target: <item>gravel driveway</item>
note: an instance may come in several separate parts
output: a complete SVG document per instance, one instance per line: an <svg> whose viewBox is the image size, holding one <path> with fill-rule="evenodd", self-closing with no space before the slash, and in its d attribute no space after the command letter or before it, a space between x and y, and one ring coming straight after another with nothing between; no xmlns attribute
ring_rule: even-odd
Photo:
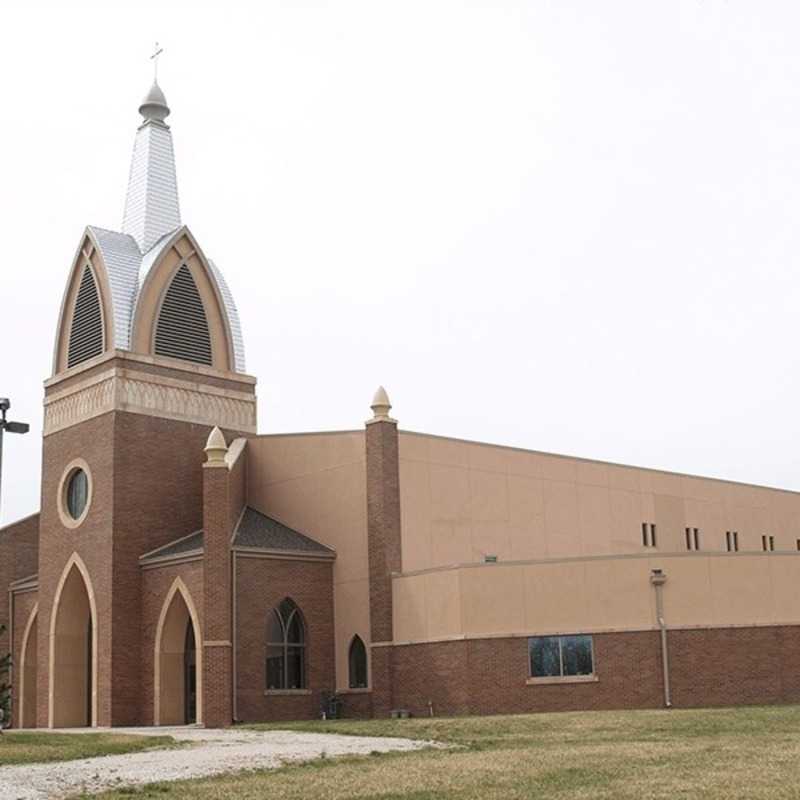
<svg viewBox="0 0 800 800"><path fill-rule="evenodd" d="M191 744L179 750L152 751L51 763L0 767L0 797L4 800L39 800L62 797L83 791L92 793L115 787L159 781L185 779L245 769L274 768L289 762L315 759L323 754L330 756L419 749L432 743L396 738L351 736L277 731L261 732L230 729L226 730L191 728L150 728L146 729L114 729L120 732L146 735L163 734Z"/></svg>

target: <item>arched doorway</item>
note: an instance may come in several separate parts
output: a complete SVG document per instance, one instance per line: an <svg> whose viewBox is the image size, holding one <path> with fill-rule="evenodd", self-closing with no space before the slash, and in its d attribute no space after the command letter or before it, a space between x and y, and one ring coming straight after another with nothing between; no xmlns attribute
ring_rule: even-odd
<svg viewBox="0 0 800 800"><path fill-rule="evenodd" d="M19 727L28 728L36 727L37 707L37 664L38 642L38 603L33 609L27 622L21 645L20 668L18 721Z"/></svg>
<svg viewBox="0 0 800 800"><path fill-rule="evenodd" d="M202 650L197 647L199 626L196 610L187 589L180 579L176 579L163 606L157 630L155 648L155 695L154 724L159 725L191 724L202 720L201 667Z"/></svg>
<svg viewBox="0 0 800 800"><path fill-rule="evenodd" d="M67 565L57 588L51 621L50 636L50 727L84 727L96 724L96 702L97 650L96 611L93 594L86 567L75 554Z"/></svg>

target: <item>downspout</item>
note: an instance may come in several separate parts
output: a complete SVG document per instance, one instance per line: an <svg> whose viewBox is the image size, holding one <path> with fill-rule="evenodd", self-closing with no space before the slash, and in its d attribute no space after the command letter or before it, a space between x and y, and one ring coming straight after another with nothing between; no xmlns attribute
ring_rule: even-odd
<svg viewBox="0 0 800 800"><path fill-rule="evenodd" d="M14 602L15 598L13 591L9 590L9 619L8 623L9 639L9 652L12 656L8 671L8 679L10 687L10 713L9 718L0 720L0 729L4 726L11 727L13 719L14 698L15 692L14 663L14 627L13 623L15 614Z"/></svg>
<svg viewBox="0 0 800 800"><path fill-rule="evenodd" d="M238 598L236 581L237 575L237 566L236 564L237 552L233 547L231 560L232 576L231 584L232 590L232 629L231 633L232 649L232 707L233 723L238 722L237 677L238 672L237 667L237 612Z"/></svg>
<svg viewBox="0 0 800 800"><path fill-rule="evenodd" d="M663 610L663 586L667 579L666 574L660 569L653 569L651 572L650 581L655 590L656 598L656 612L658 624L660 629L664 695L664 704L667 709L672 707L670 692L667 631Z"/></svg>

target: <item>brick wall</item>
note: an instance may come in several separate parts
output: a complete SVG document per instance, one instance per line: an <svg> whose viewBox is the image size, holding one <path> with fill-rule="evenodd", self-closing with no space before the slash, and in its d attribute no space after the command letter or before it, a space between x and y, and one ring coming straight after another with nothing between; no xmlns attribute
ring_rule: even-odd
<svg viewBox="0 0 800 800"><path fill-rule="evenodd" d="M401 532L398 441L397 423L383 421L368 424L366 430L367 516L371 643L393 641L392 573L401 571ZM392 694L394 683L392 672L392 659L380 652L381 648L372 648L371 666L372 704L374 713L382 717L396 704Z"/></svg>
<svg viewBox="0 0 800 800"><path fill-rule="evenodd" d="M334 662L333 604L332 563L322 562L266 559L237 556L236 561L238 607L237 612L237 686L238 718L243 721L284 720L315 718L319 716L322 690L332 691L335 685ZM265 671L267 614L285 597L290 597L302 611L306 626L306 683L310 694L265 695L266 677Z"/></svg>
<svg viewBox="0 0 800 800"><path fill-rule="evenodd" d="M139 652L140 665L139 700L138 715L142 725L152 725L154 720L155 641L158 623L166 598L176 578L180 577L187 589L197 610L202 631L203 621L203 562L202 560L141 570L142 604L141 646Z"/></svg>
<svg viewBox="0 0 800 800"><path fill-rule="evenodd" d="M0 529L0 625L6 625L6 630L0 637L0 654L10 652L10 615L8 587L11 582L36 573L38 565L38 548L39 514L34 514Z"/></svg>
<svg viewBox="0 0 800 800"><path fill-rule="evenodd" d="M38 599L38 594L36 590L15 594L13 602L13 633L14 639L12 652L15 669L12 673L12 726L20 727L19 710L19 693L21 688L20 671L22 664L22 646L26 628ZM38 656L38 642L31 641L32 653ZM28 717L27 710L24 715Z"/></svg>
<svg viewBox="0 0 800 800"><path fill-rule="evenodd" d="M468 640L377 648L391 652L395 705L420 716L429 714L428 701L432 701L436 714L481 714L610 709L655 708L663 707L663 682L659 633L655 631L599 634L593 635L596 682L582 683L528 684L528 645L525 637ZM800 658L800 625L717 629L673 630L668 633L671 694L674 707L727 706L800 702L800 676L794 666Z"/></svg>

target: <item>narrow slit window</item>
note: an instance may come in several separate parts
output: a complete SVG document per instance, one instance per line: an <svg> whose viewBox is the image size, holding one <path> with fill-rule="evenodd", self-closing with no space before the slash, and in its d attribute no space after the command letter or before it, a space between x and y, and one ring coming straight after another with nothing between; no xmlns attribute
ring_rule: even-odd
<svg viewBox="0 0 800 800"><path fill-rule="evenodd" d="M656 525L653 523L642 522L642 543L644 547L656 547Z"/></svg>
<svg viewBox="0 0 800 800"><path fill-rule="evenodd" d="M690 527L685 529L686 543L686 550L692 550L692 543Z"/></svg>
<svg viewBox="0 0 800 800"><path fill-rule="evenodd" d="M694 527L693 531L694 551L700 550L700 534L699 529L695 528Z"/></svg>
<svg viewBox="0 0 800 800"><path fill-rule="evenodd" d="M738 552L739 548L738 537L738 531L734 531L732 532L733 544L733 550Z"/></svg>
<svg viewBox="0 0 800 800"><path fill-rule="evenodd" d="M730 531L726 531L726 548L728 552L732 552L732 532Z"/></svg>
<svg viewBox="0 0 800 800"><path fill-rule="evenodd" d="M762 551L766 552L768 548L767 547L767 537L766 535L762 535L761 540L762 538Z"/></svg>
<svg viewBox="0 0 800 800"><path fill-rule="evenodd" d="M800 551L800 539L797 539L796 542L797 550Z"/></svg>
<svg viewBox="0 0 800 800"><path fill-rule="evenodd" d="M769 548L770 552L775 550L775 543L774 536L770 535L768 538Z"/></svg>

